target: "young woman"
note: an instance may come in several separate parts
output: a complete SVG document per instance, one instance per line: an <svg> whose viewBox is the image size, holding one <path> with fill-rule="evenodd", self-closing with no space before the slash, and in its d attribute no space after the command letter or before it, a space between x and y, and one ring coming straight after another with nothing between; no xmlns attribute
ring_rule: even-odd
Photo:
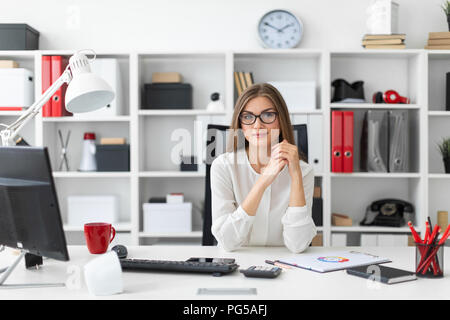
<svg viewBox="0 0 450 320"><path fill-rule="evenodd" d="M212 221L212 232L218 242L219 246L228 251L232 251L242 246L286 246L290 251L297 253L306 249L316 234L316 228L312 219L312 200L314 185L314 173L311 166L304 161L296 145L286 103L276 88L266 83L251 86L241 94L236 104L228 138L227 152L218 156L211 165ZM238 146L239 133L245 137L241 147Z"/></svg>

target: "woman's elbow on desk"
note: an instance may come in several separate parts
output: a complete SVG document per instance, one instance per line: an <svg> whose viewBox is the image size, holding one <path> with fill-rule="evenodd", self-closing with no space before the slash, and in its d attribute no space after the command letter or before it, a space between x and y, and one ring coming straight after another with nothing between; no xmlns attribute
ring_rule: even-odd
<svg viewBox="0 0 450 320"><path fill-rule="evenodd" d="M222 233L220 229L214 226L214 223L211 229L213 235L217 241L219 247L225 251L228 252L236 251L235 250L240 248L242 246L238 243L233 243L232 239L226 239L226 236Z"/></svg>
<svg viewBox="0 0 450 320"><path fill-rule="evenodd" d="M317 233L316 227L314 225L313 227L308 233L308 234L295 241L286 241L287 239L285 238L285 244L289 251L296 254L301 253L307 249L311 243L312 239L314 238Z"/></svg>

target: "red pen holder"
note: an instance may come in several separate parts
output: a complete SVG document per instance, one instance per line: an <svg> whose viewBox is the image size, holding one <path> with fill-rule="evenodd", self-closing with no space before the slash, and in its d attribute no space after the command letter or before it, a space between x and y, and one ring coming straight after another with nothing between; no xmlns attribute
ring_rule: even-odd
<svg viewBox="0 0 450 320"><path fill-rule="evenodd" d="M425 244L416 244L416 274L418 277L435 278L439 278L443 277L444 265L444 250L443 245Z"/></svg>

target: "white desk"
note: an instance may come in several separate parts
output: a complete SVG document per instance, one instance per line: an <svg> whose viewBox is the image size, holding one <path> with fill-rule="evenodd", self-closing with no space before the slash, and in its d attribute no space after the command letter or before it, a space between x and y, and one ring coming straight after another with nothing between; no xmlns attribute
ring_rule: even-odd
<svg viewBox="0 0 450 320"><path fill-rule="evenodd" d="M322 274L297 268L285 269L277 279L263 279L247 278L238 272L220 277L216 277L206 274L178 273L123 273L124 293L106 297L94 297L89 294L82 278L81 289L54 288L26 289L0 289L0 299L91 299L199 299L450 299L450 249L445 247L444 278L438 279L424 279L392 285L370 282L364 279L348 275L343 271ZM234 257L242 269L254 265L264 265L264 259L275 259L291 255L286 248L269 248L257 247L245 248L228 254L215 247L187 246L143 246L128 248L130 258L137 258L183 260L193 256L210 257ZM90 254L85 246L69 246L70 262L61 262L48 259L41 270L26 271L23 260L7 281L7 283L52 282L65 282L71 275L67 273L70 267L81 270L84 265L96 256ZM403 248L356 248L349 248L390 258L393 262L387 265L413 271L415 262L415 249L411 247ZM257 295L214 296L196 295L199 287L206 288L257 288ZM6 266L16 257L8 250L0 254L0 268ZM307 252L330 251L330 248L314 248L309 248ZM342 248L331 248L338 250Z"/></svg>

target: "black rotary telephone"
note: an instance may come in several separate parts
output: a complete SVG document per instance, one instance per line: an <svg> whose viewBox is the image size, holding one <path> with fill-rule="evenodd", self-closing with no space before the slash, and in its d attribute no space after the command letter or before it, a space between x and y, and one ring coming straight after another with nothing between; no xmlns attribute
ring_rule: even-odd
<svg viewBox="0 0 450 320"><path fill-rule="evenodd" d="M414 208L412 204L408 202L402 200L394 199L382 199L372 203L368 206L366 210L366 214L364 220L359 224L365 226L371 225L374 226L379 226L400 227L404 225L406 221L413 221L414 215Z"/></svg>

